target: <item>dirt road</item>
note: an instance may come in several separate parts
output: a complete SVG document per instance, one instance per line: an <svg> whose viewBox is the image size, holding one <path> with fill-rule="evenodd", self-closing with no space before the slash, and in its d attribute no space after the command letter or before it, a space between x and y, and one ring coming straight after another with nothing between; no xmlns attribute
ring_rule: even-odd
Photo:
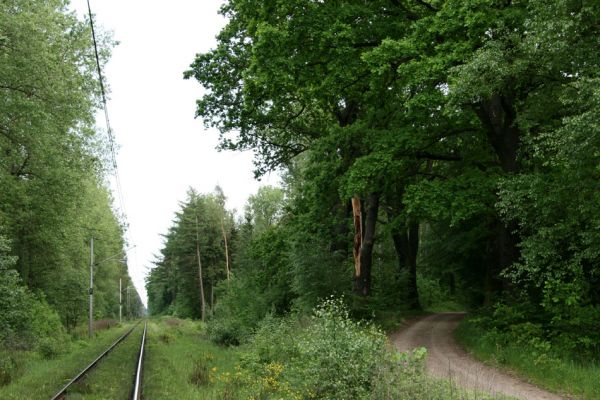
<svg viewBox="0 0 600 400"><path fill-rule="evenodd" d="M391 339L400 351L406 351L418 347L426 347L428 351L427 370L431 375L451 380L459 386L483 393L501 394L527 400L559 400L564 398L555 394L545 391L478 362L468 355L463 349L458 346L453 337L453 332L465 313L441 313L425 317L411 324L406 328L392 335Z"/></svg>

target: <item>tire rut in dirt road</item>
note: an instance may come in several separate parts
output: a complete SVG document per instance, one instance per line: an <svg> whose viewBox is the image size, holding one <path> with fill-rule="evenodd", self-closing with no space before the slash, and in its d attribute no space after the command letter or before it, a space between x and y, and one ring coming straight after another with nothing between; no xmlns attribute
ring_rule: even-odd
<svg viewBox="0 0 600 400"><path fill-rule="evenodd" d="M464 351L454 340L453 332L465 314L461 313L441 313L428 316L411 324L406 328L396 333L392 334L390 338L398 350L407 351L417 347L424 347L428 349L427 369L430 374L437 377L451 380L461 387L481 393L499 394L529 400L559 400L564 398L546 391L510 376L496 369L487 366L475 360Z"/></svg>

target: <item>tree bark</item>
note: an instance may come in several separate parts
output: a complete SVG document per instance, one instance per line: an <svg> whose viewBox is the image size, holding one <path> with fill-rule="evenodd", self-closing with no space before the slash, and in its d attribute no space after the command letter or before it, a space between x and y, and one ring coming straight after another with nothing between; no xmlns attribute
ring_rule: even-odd
<svg viewBox="0 0 600 400"><path fill-rule="evenodd" d="M417 280L417 258L419 246L419 224L415 222L410 222L406 228L392 231L392 237L398 260L399 270L407 269L408 280L406 290L406 296L409 308L415 310L420 310L421 306L418 293Z"/></svg>
<svg viewBox="0 0 600 400"><path fill-rule="evenodd" d="M494 94L488 99L481 102L476 112L486 131L487 138L497 156L503 171L508 174L519 173L520 167L518 160L518 154L521 133L516 121L517 115L514 96L507 94ZM518 237L515 233L516 227L513 223L506 225L498 215L492 227L494 231L493 247L494 251L494 261L487 272L485 288L485 303L490 303L493 295L507 290L509 286L508 281L500 277L500 273L519 259L520 255L517 245L519 241Z"/></svg>
<svg viewBox="0 0 600 400"><path fill-rule="evenodd" d="M486 135L498 158L501 166L504 171L508 173L516 173L520 168L517 157L520 141L520 131L516 123L516 112L514 104L514 99L510 96L495 94L490 99L481 102L476 111L479 118L486 130Z"/></svg>
<svg viewBox="0 0 600 400"><path fill-rule="evenodd" d="M418 292L417 281L417 260L419 245L419 224L413 221L410 221L407 232L407 255L408 279L407 296L408 294L409 307L412 309L421 309Z"/></svg>
<svg viewBox="0 0 600 400"><path fill-rule="evenodd" d="M375 241L375 229L378 216L380 193L372 193L368 195L366 203L366 211L364 216L362 216L362 207L360 207L360 202L357 197L353 198L353 212L355 224L355 249L354 253L355 257L355 293L360 296L366 297L371 295L371 281L372 259L373 249ZM361 221L358 226L357 230L357 219ZM356 209L361 210L357 215ZM357 243L357 238L361 239Z"/></svg>
<svg viewBox="0 0 600 400"><path fill-rule="evenodd" d="M360 252L362 243L362 210L360 197L356 196L352 198L352 203L353 221L355 232L353 242L353 255L355 266L355 281L361 274Z"/></svg>

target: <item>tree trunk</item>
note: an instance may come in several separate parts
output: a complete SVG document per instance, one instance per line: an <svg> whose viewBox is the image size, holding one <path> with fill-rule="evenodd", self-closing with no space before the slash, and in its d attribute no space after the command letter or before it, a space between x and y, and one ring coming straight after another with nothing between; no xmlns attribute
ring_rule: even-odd
<svg viewBox="0 0 600 400"><path fill-rule="evenodd" d="M517 158L520 141L520 131L516 123L516 113L514 103L514 99L510 96L495 94L490 99L481 102L480 106L476 111L479 118L486 130L486 135L498 158L501 166L504 171L508 173L516 173L520 168Z"/></svg>
<svg viewBox="0 0 600 400"><path fill-rule="evenodd" d="M502 170L508 174L514 174L519 172L518 152L520 143L520 131L516 121L515 98L511 95L493 94L490 99L481 102L476 111L479 118L486 130L487 137L499 160ZM512 223L506 225L499 215L491 228L494 230L493 249L494 260L491 265L487 267L490 276L486 276L485 293L485 302L490 303L493 295L507 290L509 286L508 281L500 277L500 273L519 259L520 254L517 246L519 239L515 232L517 227Z"/></svg>
<svg viewBox="0 0 600 400"><path fill-rule="evenodd" d="M353 255L355 266L355 281L361 275L360 252L362 241L362 210L360 198L356 195L352 200L353 222L355 231L353 243Z"/></svg>
<svg viewBox="0 0 600 400"><path fill-rule="evenodd" d="M417 281L417 258L419 246L419 223L411 222L407 228L392 231L392 237L398 260L400 270L406 268L408 277L406 298L410 309L419 310L421 309L418 292Z"/></svg>
<svg viewBox="0 0 600 400"><path fill-rule="evenodd" d="M352 198L353 211L355 226L354 254L355 260L355 293L362 297L370 296L371 292L371 280L372 258L373 249L375 241L375 230L379 207L379 201L380 195L377 193L371 193L368 197L366 203L366 212L364 216L362 214L362 208L358 197Z"/></svg>
<svg viewBox="0 0 600 400"><path fill-rule="evenodd" d="M421 309L419 298L417 283L417 260L419 245L419 224L412 221L409 224L407 234L408 234L407 243L407 255L408 281L407 294L410 308L418 310Z"/></svg>
<svg viewBox="0 0 600 400"><path fill-rule="evenodd" d="M224 241L225 254L226 268L226 274L228 285L230 281L230 273L229 260L228 245L226 233L224 226L223 219L222 217L221 222L221 226L222 234ZM212 310L212 306L211 304L211 308Z"/></svg>
<svg viewBox="0 0 600 400"><path fill-rule="evenodd" d="M201 303L201 321L205 321L206 308L206 304L203 285L202 267L201 263L200 250L199 239L198 218L196 214L195 218L196 226L196 253L198 264L199 287Z"/></svg>

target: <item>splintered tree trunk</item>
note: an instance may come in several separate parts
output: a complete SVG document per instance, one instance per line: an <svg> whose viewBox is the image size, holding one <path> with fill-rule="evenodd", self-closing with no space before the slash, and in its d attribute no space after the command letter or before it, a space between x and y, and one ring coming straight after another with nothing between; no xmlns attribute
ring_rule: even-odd
<svg viewBox="0 0 600 400"><path fill-rule="evenodd" d="M196 253L198 264L199 287L201 303L201 321L205 321L206 308L206 304L204 292L203 282L202 269L200 253L199 237L198 220L197 214L195 218L196 226Z"/></svg>
<svg viewBox="0 0 600 400"><path fill-rule="evenodd" d="M363 219L360 198L354 197L352 201L355 226L354 252L355 262L355 293L364 297L370 296L371 292L371 281L372 257L375 239L375 230L379 206L379 193L372 193L367 197L366 206L366 212Z"/></svg>
<svg viewBox="0 0 600 400"><path fill-rule="evenodd" d="M353 254L355 266L355 281L361 276L360 253L361 246L362 240L362 217L361 202L359 197L356 196L352 198L352 204L353 218L355 231L353 243Z"/></svg>

